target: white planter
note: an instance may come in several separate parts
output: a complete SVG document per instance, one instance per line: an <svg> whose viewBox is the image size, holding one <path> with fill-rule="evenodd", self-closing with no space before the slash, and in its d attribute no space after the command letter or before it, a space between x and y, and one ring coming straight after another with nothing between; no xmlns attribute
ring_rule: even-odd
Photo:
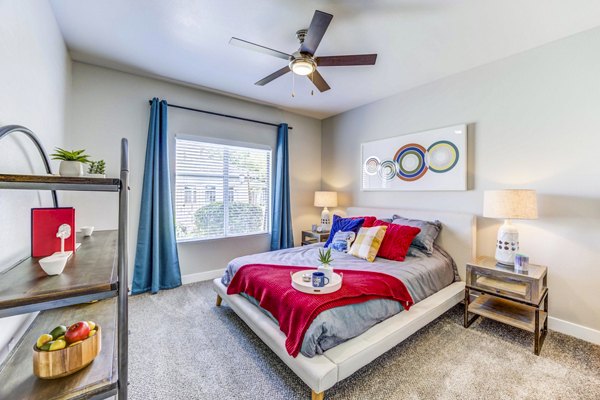
<svg viewBox="0 0 600 400"><path fill-rule="evenodd" d="M61 161L59 169L59 175L67 177L76 177L83 176L84 174L83 164L78 161Z"/></svg>
<svg viewBox="0 0 600 400"><path fill-rule="evenodd" d="M320 264L322 265L318 266L317 270L324 273L324 274L331 282L333 273L333 268L328 264Z"/></svg>
<svg viewBox="0 0 600 400"><path fill-rule="evenodd" d="M106 178L106 175L104 174L86 174L86 177L95 178Z"/></svg>

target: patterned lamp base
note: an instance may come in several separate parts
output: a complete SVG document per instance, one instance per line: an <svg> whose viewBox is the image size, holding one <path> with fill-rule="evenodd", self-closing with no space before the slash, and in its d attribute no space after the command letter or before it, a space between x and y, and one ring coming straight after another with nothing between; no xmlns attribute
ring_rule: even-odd
<svg viewBox="0 0 600 400"><path fill-rule="evenodd" d="M515 257L519 249L519 237L517 228L513 225L512 225L510 220L505 220L504 224L499 228L497 237L495 258L497 262L506 265L515 265Z"/></svg>
<svg viewBox="0 0 600 400"><path fill-rule="evenodd" d="M327 207L324 207L324 208L321 215L321 227L322 231L326 232L329 231L329 230L331 226L330 213Z"/></svg>

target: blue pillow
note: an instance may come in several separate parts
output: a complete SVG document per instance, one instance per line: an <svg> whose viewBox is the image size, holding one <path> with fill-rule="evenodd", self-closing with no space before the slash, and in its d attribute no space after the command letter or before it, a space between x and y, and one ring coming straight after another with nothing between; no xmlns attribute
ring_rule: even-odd
<svg viewBox="0 0 600 400"><path fill-rule="evenodd" d="M324 246L326 248L328 248L332 241L334 237L336 232L341 231L347 232L352 230L356 235L364 222L364 218L355 218L357 219L349 218L343 218L337 215L334 215L331 229L330 234Z"/></svg>

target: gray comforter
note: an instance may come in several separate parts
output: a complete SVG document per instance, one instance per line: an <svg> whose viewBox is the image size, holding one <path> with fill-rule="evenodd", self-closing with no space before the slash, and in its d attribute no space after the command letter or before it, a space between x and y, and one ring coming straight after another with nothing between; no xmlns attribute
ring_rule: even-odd
<svg viewBox="0 0 600 400"><path fill-rule="evenodd" d="M403 262L394 261L378 258L372 263L344 253L332 252L334 260L331 267L341 269L372 271L391 275L402 281L416 303L422 300L452 283L457 276L456 267L451 257L440 247L436 246L433 255L429 256L422 253L409 257ZM377 299L361 303L330 309L323 312L312 322L305 335L301 351L308 358L325 351L364 332L374 325L404 310L399 302L385 299ZM318 266L318 250L323 243L239 257L230 262L221 280L224 285L228 286L237 270L244 265L256 263L295 266ZM258 306L258 301L249 296L245 296L249 301ZM274 319L267 310L260 309Z"/></svg>

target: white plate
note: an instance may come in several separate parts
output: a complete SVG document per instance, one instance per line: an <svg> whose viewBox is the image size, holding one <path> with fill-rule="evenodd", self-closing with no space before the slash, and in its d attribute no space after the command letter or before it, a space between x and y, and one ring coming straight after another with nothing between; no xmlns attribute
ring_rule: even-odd
<svg viewBox="0 0 600 400"><path fill-rule="evenodd" d="M343 275L341 275L333 272L331 282L327 285L323 287L312 287L312 278L310 282L303 282L303 274L310 272L317 272L310 270L303 270L295 273L291 274L292 282L292 286L297 290L305 293L312 294L326 294L335 292L341 288Z"/></svg>

